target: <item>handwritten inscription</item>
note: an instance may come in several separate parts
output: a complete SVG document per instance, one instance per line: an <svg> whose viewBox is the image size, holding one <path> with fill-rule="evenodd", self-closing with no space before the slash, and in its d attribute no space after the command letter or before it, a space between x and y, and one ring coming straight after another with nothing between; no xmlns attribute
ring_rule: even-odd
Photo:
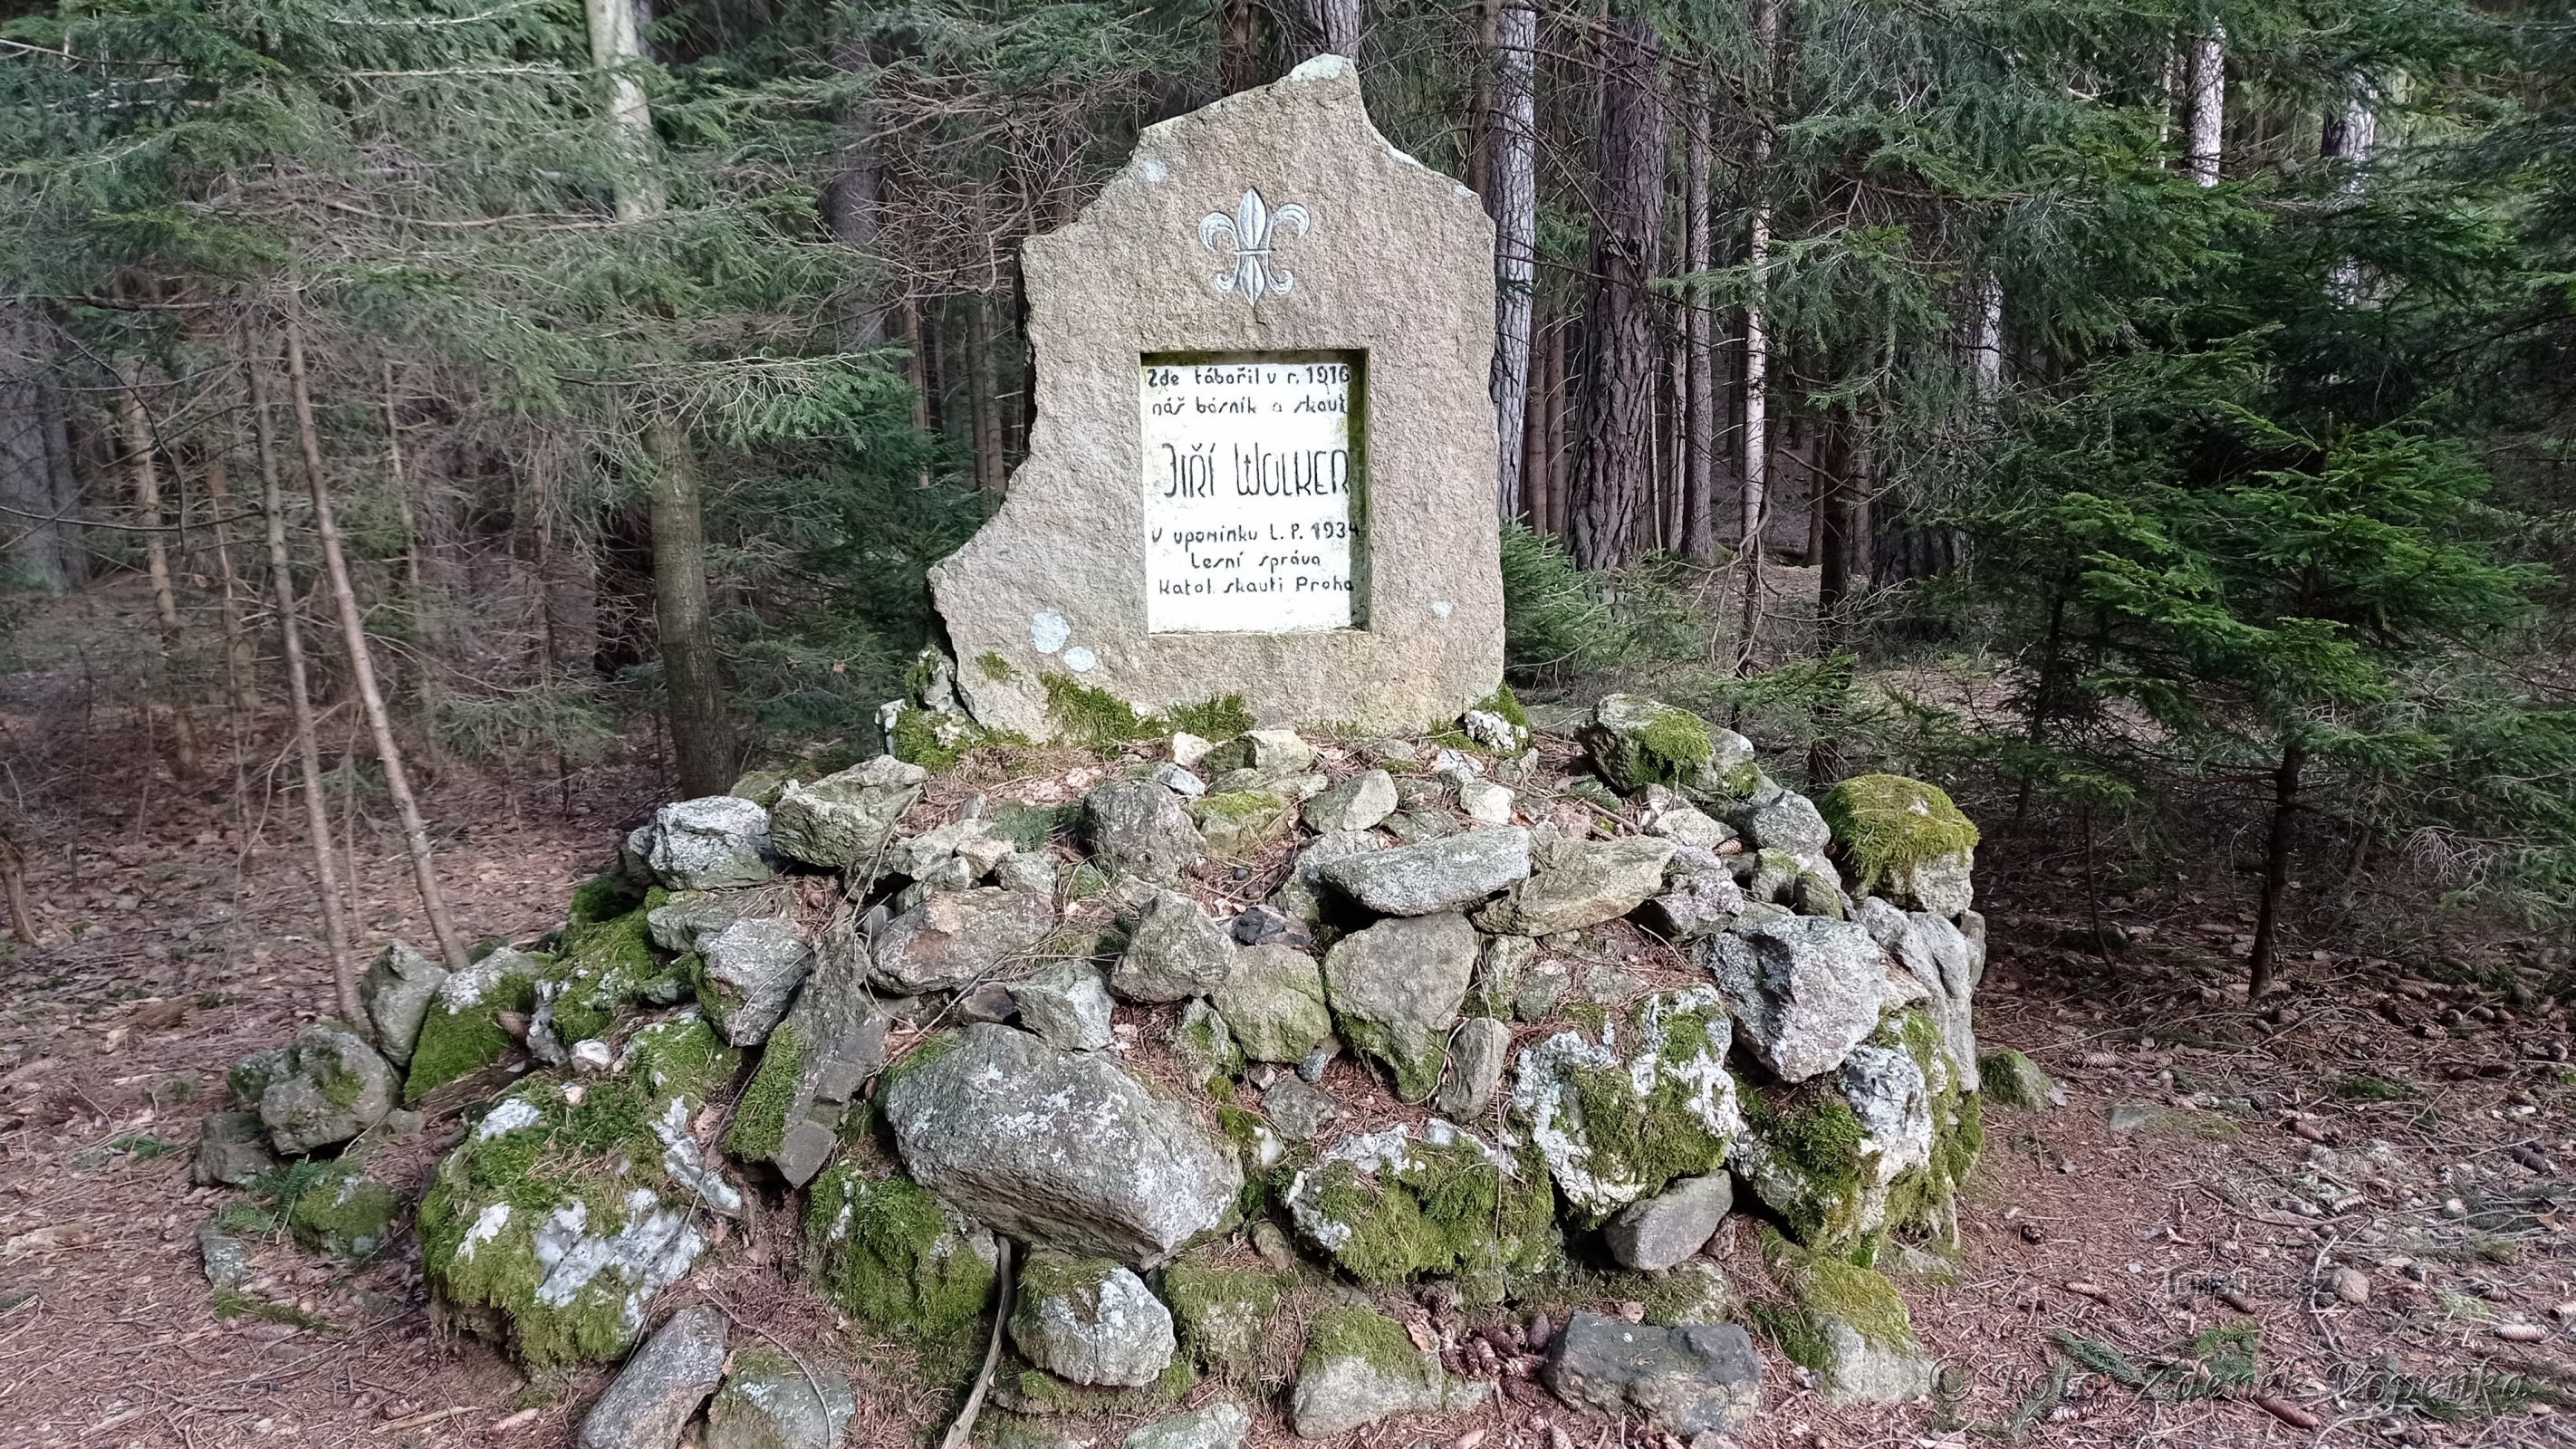
<svg viewBox="0 0 2576 1449"><path fill-rule="evenodd" d="M1142 478L1147 530L1148 627L1150 632L1300 632L1347 628L1354 618L1352 501L1356 478L1349 418L1360 376L1347 356L1217 356L1185 362L1147 360L1141 367Z"/></svg>

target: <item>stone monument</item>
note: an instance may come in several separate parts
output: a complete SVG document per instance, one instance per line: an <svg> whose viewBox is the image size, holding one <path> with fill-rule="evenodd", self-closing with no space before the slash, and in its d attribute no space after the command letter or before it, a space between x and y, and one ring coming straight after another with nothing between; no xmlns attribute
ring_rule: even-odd
<svg viewBox="0 0 2576 1449"><path fill-rule="evenodd" d="M1038 404L1029 451L1001 507L966 546L930 571L965 707L980 724L1043 739L1057 732L1048 704L1051 675L1107 692L1147 711L1239 693L1262 724L1405 733L1447 723L1494 691L1502 675L1503 627L1494 500L1496 432L1487 392L1494 306L1491 225L1473 192L1393 149L1367 119L1354 67L1324 55L1276 82L1147 129L1130 163L1070 225L1027 241L1024 257Z"/></svg>

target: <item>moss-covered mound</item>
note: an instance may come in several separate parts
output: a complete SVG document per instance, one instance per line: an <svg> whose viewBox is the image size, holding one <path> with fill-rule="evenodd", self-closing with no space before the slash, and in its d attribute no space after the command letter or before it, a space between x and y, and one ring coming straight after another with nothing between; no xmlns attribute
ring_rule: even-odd
<svg viewBox="0 0 2576 1449"><path fill-rule="evenodd" d="M1737 1083L1725 1065L1733 1028L1720 993L1701 987L1640 999L1618 1022L1604 1021L1594 1041L1573 1030L1557 1034L1524 1055L1515 1101L1578 1226L1592 1228L1629 1203L1651 1195L1677 1179L1721 1170L1742 1127Z"/></svg>
<svg viewBox="0 0 2576 1449"><path fill-rule="evenodd" d="M627 911L605 920L589 920L577 909L561 934L563 949L555 971L538 983L538 1024L562 1047L603 1036L619 1017L646 1005L665 1006L680 1002L689 991L683 966L655 948L647 914L668 900L667 892L654 886Z"/></svg>
<svg viewBox="0 0 2576 1449"><path fill-rule="evenodd" d="M968 1233L928 1191L904 1176L873 1174L856 1162L841 1161L825 1169L811 1184L804 1223L811 1263L819 1283L843 1310L881 1329L926 1346L957 1346L971 1341L993 1292L996 1246L988 1233Z"/></svg>
<svg viewBox="0 0 2576 1449"><path fill-rule="evenodd" d="M1976 827L1942 790L1925 782L1890 774L1868 774L1843 779L1819 796L1816 805L1832 832L1835 846L1851 868L1856 892L1865 893L1901 878L1916 867L1972 852L1980 837Z"/></svg>
<svg viewBox="0 0 2576 1449"><path fill-rule="evenodd" d="M1472 1295L1489 1301L1500 1294L1505 1274L1541 1271L1558 1259L1562 1244L1554 1222L1554 1201L1542 1165L1534 1159L1516 1159L1435 1118L1417 1135L1407 1125L1345 1139L1308 1166L1292 1170L1282 1196L1301 1235L1362 1283L1386 1283L1421 1277L1459 1277Z"/></svg>
<svg viewBox="0 0 2576 1449"><path fill-rule="evenodd" d="M537 1005L539 983L556 975L556 957L504 947L491 952L466 970L452 973L442 982L423 1019L404 1081L405 1102L416 1102L440 1085L500 1061L519 1045L520 1038L501 1021L506 1014L527 1022Z"/></svg>
<svg viewBox="0 0 2576 1449"><path fill-rule="evenodd" d="M1181 1349L1206 1371L1230 1382L1251 1383L1266 1369L1279 1366L1282 1356L1267 1327L1280 1308L1288 1280L1266 1269L1230 1267L1187 1256L1167 1266L1160 1277L1159 1293L1173 1315Z"/></svg>

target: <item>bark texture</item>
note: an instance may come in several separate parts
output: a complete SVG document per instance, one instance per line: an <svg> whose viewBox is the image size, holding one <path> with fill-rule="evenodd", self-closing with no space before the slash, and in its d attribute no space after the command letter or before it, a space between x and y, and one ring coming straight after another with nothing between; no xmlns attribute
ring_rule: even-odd
<svg viewBox="0 0 2576 1449"><path fill-rule="evenodd" d="M1519 516L1528 508L1525 434L1529 416L1535 272L1536 172L1535 54L1537 15L1534 0L1506 0L1496 17L1492 121L1487 208L1496 225L1496 335L1490 387L1498 424L1497 508L1505 520Z"/></svg>
<svg viewBox="0 0 2576 1449"><path fill-rule="evenodd" d="M1666 137L1658 74L1660 51L1656 32L1640 0L1622 0L1602 41L1603 102L1596 144L1596 213L1591 281L1587 294L1580 438L1572 512L1572 554L1586 568L1618 567L1636 559L1641 547L1639 532L1652 496L1658 346L1653 301L1646 287L1659 266Z"/></svg>

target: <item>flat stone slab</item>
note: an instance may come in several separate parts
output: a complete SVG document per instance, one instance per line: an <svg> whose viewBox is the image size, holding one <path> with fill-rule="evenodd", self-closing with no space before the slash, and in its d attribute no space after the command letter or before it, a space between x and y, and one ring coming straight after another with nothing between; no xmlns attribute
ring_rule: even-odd
<svg viewBox="0 0 2576 1449"><path fill-rule="evenodd" d="M1023 252L1039 419L1002 509L961 550L931 569L933 595L958 661L956 689L978 722L1045 740L1058 732L1046 680L1061 675L1153 710L1238 693L1263 725L1333 722L1361 732L1407 733L1454 720L1499 684L1503 641L1498 539L1491 520L1496 425L1487 390L1493 343L1492 225L1474 193L1393 149L1368 120L1355 67L1327 55L1277 81L1147 129L1128 165L1069 226L1030 239ZM1227 432L1185 470L1185 431L1167 455L1152 438L1185 422ZM1237 562L1179 567L1185 594L1151 586L1186 549ZM1245 364L1306 372L1234 388L1218 370ZM1188 412L1156 416L1146 404L1166 391ZM1146 365L1169 355L1177 380L1158 384ZM1336 427L1350 432L1347 451L1317 442ZM1299 418L1290 406L1311 400L1326 416ZM1205 539L1173 537L1214 523Z"/></svg>
<svg viewBox="0 0 2576 1449"><path fill-rule="evenodd" d="M1732 1324L1694 1324L1668 1328L1629 1323L1578 1310L1553 1345L1545 1373L1548 1385L1569 1403L1613 1416L1634 1413L1676 1438L1690 1439L1702 1433L1731 1434L1748 1424L1760 1405L1761 1363L1743 1327Z"/></svg>

